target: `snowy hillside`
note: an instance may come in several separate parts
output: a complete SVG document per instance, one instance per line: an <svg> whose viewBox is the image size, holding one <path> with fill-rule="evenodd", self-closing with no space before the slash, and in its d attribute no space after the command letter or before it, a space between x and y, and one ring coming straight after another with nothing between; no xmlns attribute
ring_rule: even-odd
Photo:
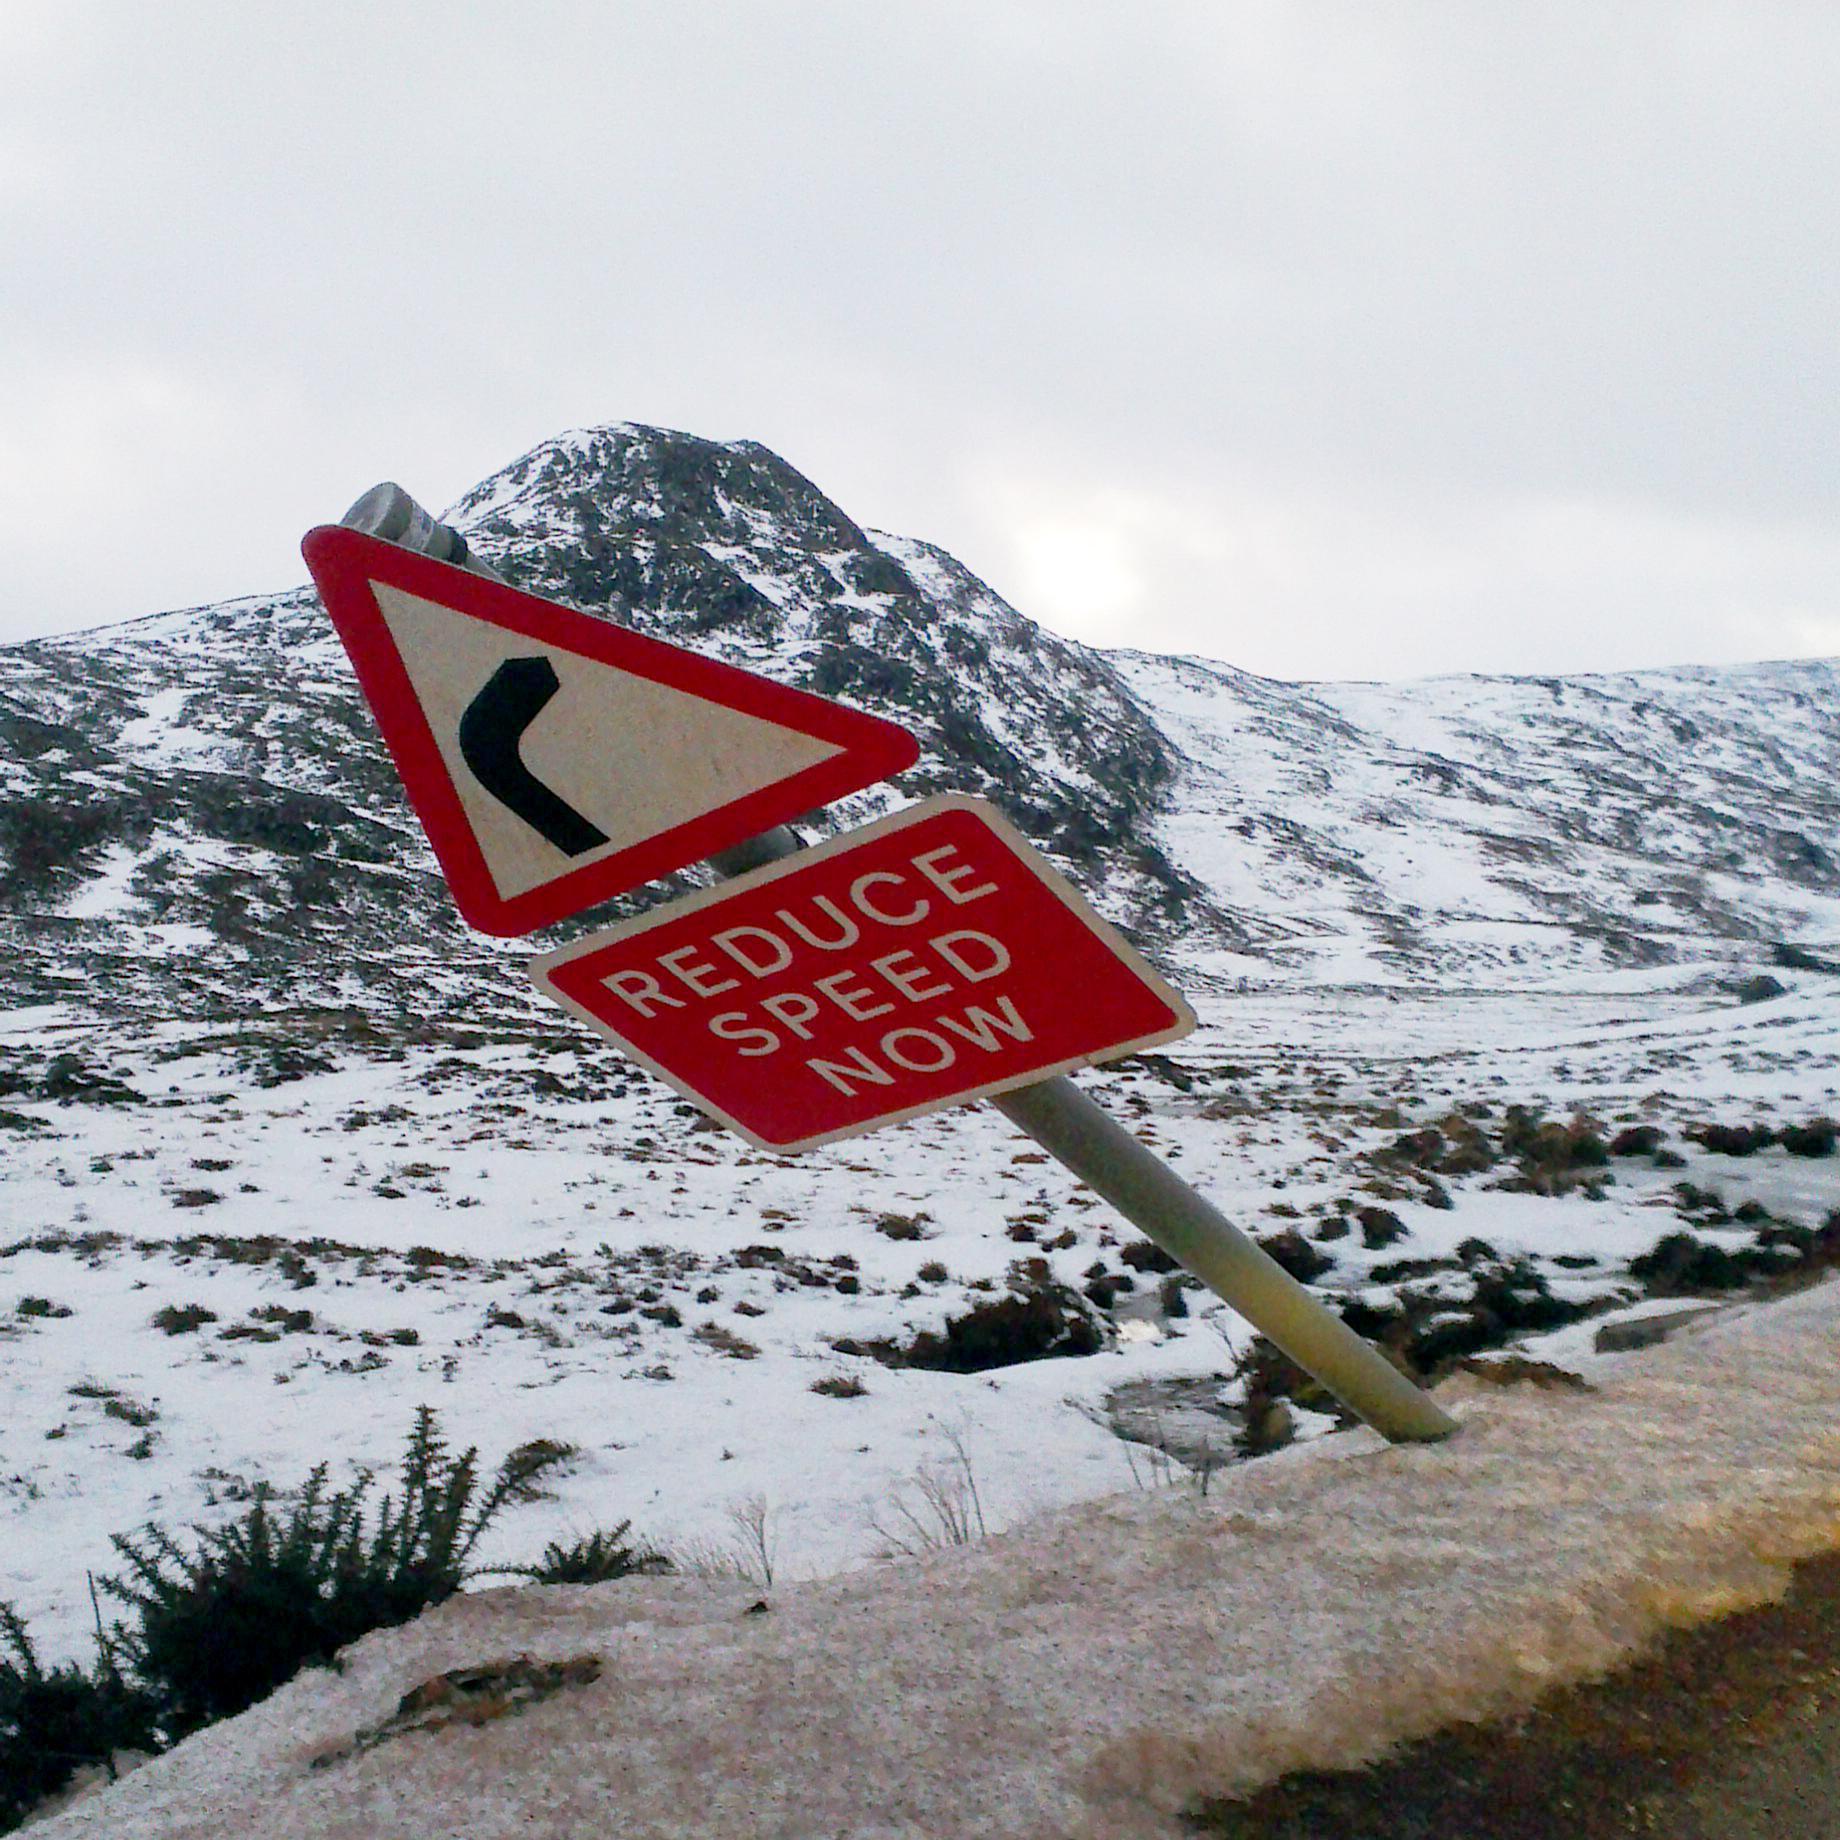
<svg viewBox="0 0 1840 1840"><path fill-rule="evenodd" d="M1111 654L1182 762L1158 835L1172 858L1230 912L1264 921L1264 962L1319 981L1564 987L1595 974L1653 970L1651 983L1680 982L1697 965L1770 961L1775 947L1840 939L1840 668L1817 661L1566 678L1444 678L1409 684L1276 684L1200 660Z"/></svg>
<svg viewBox="0 0 1840 1840"><path fill-rule="evenodd" d="M493 979L501 954L457 923L337 644L310 591L298 590L0 650L0 997L19 1004L101 984L111 1008L241 1012L252 986L272 1005L314 1007L317 1027L341 1027L344 1011L424 1019L485 1003L522 1014L521 978ZM1208 926L1206 903L1143 838L1172 768L1166 744L1103 658L1038 631L945 556L916 543L877 547L801 477L765 451L634 430L561 437L485 484L454 512L479 549L517 581L667 637L896 716L921 733L928 755L899 791L988 791L1018 823L1107 891L1128 920ZM823 823L855 819L895 801L884 791L853 800Z"/></svg>
<svg viewBox="0 0 1840 1840"><path fill-rule="evenodd" d="M323 1456L386 1465L422 1402L490 1458L535 1437L575 1447L554 1499L508 1517L497 1559L627 1516L661 1541L722 1542L738 1506L766 1503L794 1578L862 1562L961 1445L976 1464L991 1525L1124 1486L1148 1464L1208 1466L1333 1422L1319 1393L1246 1354L1250 1335L986 1108L924 1120L793 1162L750 1151L537 1000L523 973L529 949L460 927L312 593L297 589L0 650L0 1515L0 1585L54 1652L78 1645L111 1531L230 1513L261 1477L289 1487ZM926 746L916 771L815 821L834 828L936 787L985 792L1044 845L1197 1001L1205 1027L1179 1049L1087 1077L1088 1086L1356 1323L1432 1370L1513 1339L1792 1282L1840 1255L1840 1164L1820 1120L1840 1110L1840 684L1830 663L1562 680L1449 679L1393 687L1277 684L1202 662L1100 654L1043 633L937 549L866 532L766 450L623 427L559 436L474 490L453 514L516 581L908 722ZM1055 1332L973 1372L940 1353L948 1326L1023 1293Z"/></svg>

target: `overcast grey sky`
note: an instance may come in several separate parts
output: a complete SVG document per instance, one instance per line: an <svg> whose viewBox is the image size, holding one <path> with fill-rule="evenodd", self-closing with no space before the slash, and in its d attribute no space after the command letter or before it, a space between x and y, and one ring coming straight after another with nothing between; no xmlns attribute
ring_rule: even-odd
<svg viewBox="0 0 1840 1840"><path fill-rule="evenodd" d="M298 536L387 475L437 507L554 431L627 419L768 443L863 522L943 543L1035 619L1086 640L1195 651L1278 676L1402 676L1440 670L1557 670L1840 653L1840 6L1733 4L1076 0L519 0L518 5L0 2L0 641L299 582Z"/></svg>

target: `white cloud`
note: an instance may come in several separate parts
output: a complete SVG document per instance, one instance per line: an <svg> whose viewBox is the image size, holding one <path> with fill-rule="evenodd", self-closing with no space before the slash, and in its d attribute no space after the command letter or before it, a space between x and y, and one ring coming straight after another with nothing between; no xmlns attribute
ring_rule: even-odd
<svg viewBox="0 0 1840 1840"><path fill-rule="evenodd" d="M879 12L836 0L635 9L546 1L488 15L417 4L274 15L209 0L147 19L124 0L7 9L0 76L0 378L9 501L0 637L298 579L297 533L385 473L439 503L555 428L625 418L767 441L863 520L943 542L1033 613L1102 640L1190 644L1294 673L1477 666L1535 654L1552 667L1793 643L1839 618L1829 444L1840 357L1832 338L1840 133L1823 75L1840 55L1840 14L1775 4L1505 7L1015 4L936 0ZM66 504L110 504L120 544L72 551ZM206 547L187 526L204 502L223 536Z"/></svg>
<svg viewBox="0 0 1840 1840"><path fill-rule="evenodd" d="M1276 676L1387 677L1455 670L1543 672L1829 654L1840 650L1840 618L1815 611L1840 579L1840 534L1815 525L1680 513L1638 502L1343 488L1327 494L1306 480L1251 482L1233 475L1160 477L1147 462L1129 469L1135 489L1114 486L1104 468L1082 479L1066 468L1031 477L1024 455L989 458L975 477L976 552L995 585L1045 623L1088 642L1198 653Z"/></svg>

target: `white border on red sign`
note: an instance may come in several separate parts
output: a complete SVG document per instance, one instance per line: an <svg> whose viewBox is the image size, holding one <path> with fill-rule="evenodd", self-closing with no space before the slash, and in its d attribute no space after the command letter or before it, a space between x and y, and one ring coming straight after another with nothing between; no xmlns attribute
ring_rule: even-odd
<svg viewBox="0 0 1840 1840"><path fill-rule="evenodd" d="M995 806L979 798L955 793L939 795L732 879L723 881L531 960L530 975L539 990L712 1117L757 1148L787 1157L896 1124L1175 1041L1189 1034L1199 1022L1188 1003ZM549 977L551 969L806 868L824 859L953 809L970 811L1000 836L1021 863L1120 960L1169 1007L1177 1019L1170 1027L1089 1053L792 1143L778 1143L762 1138L651 1057L599 1017L556 988Z"/></svg>

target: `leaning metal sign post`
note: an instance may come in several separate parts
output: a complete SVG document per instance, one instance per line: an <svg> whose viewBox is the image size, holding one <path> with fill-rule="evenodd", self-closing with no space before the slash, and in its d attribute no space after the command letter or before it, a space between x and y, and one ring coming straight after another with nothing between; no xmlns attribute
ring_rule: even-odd
<svg viewBox="0 0 1840 1840"><path fill-rule="evenodd" d="M918 744L900 727L520 592L468 558L463 540L391 485L368 492L339 525L312 530L302 548L465 919L487 932L523 934L705 857L732 878L543 956L531 968L538 987L751 1143L786 1155L980 1097L999 1109L1383 1435L1396 1441L1444 1438L1457 1423L1074 1084L1069 1071L1181 1038L1196 1025L1190 1007L1033 847L984 801L948 794L806 849L785 822L912 764Z"/></svg>

